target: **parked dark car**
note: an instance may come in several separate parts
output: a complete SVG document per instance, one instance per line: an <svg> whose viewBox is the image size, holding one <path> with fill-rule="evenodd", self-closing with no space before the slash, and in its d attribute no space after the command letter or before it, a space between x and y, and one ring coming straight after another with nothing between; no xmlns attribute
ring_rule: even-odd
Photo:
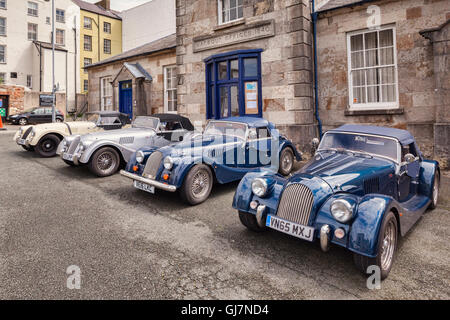
<svg viewBox="0 0 450 320"><path fill-rule="evenodd" d="M52 107L38 107L23 113L14 115L12 115L7 117L7 122L14 124L22 125L23 126L29 124L48 123L52 123ZM64 115L58 110L56 110L56 122L64 122Z"/></svg>

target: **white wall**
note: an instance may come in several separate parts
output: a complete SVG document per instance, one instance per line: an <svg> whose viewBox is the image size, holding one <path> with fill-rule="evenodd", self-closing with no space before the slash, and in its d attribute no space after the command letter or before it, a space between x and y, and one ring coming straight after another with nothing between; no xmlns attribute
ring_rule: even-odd
<svg viewBox="0 0 450 320"><path fill-rule="evenodd" d="M0 72L6 74L5 83L26 86L27 75L33 75L32 91L40 91L40 75L39 68L40 60L37 49L33 42L28 40L28 23L38 24L38 41L51 42L51 24L47 24L46 19L52 16L51 3L41 0L31 0L39 4L38 17L27 15L28 0L7 0L7 9L0 9L0 17L6 18L6 36L0 36L0 44L6 45L6 64L0 64ZM55 0L55 8L65 10L65 23L55 22L56 28L65 30L65 47L68 58L68 81L66 87L66 53L60 52L56 53L56 76L61 88L67 89L68 103L69 110L75 104L75 93L80 91L79 79L75 80L75 76L79 71L79 48L75 49L79 42L79 21L80 9L70 0ZM52 72L51 63L51 50L44 50L42 80L42 91L51 91ZM10 76L10 72L18 72L18 78L12 80ZM78 37L75 45L74 33L74 26Z"/></svg>
<svg viewBox="0 0 450 320"><path fill-rule="evenodd" d="M176 33L176 23L175 0L153 0L149 2L122 12L123 38L123 51L127 51L161 38Z"/></svg>

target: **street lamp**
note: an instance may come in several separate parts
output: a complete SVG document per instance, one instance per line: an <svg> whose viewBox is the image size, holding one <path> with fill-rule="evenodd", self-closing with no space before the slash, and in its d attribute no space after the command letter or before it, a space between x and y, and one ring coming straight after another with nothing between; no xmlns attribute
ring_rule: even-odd
<svg viewBox="0 0 450 320"><path fill-rule="evenodd" d="M52 4L52 122L56 122L55 97L56 90L55 85L55 5L54 0L51 0ZM45 0L46 2L50 2L50 0Z"/></svg>

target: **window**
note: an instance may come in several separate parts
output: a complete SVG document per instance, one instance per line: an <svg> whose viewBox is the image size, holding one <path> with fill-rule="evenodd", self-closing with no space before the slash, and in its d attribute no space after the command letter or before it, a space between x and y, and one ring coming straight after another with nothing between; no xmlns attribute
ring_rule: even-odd
<svg viewBox="0 0 450 320"><path fill-rule="evenodd" d="M27 87L31 89L32 89L32 75L27 75Z"/></svg>
<svg viewBox="0 0 450 320"><path fill-rule="evenodd" d="M56 22L65 23L65 11L61 9L57 9L55 10L56 12Z"/></svg>
<svg viewBox="0 0 450 320"><path fill-rule="evenodd" d="M92 37L87 35L84 35L84 50L88 51L92 51Z"/></svg>
<svg viewBox="0 0 450 320"><path fill-rule="evenodd" d="M0 73L0 84L1 84L5 83L6 79L6 73Z"/></svg>
<svg viewBox="0 0 450 320"><path fill-rule="evenodd" d="M168 66L164 67L164 108L165 112L170 113L177 113L177 76L176 65L171 65L173 66Z"/></svg>
<svg viewBox="0 0 450 320"><path fill-rule="evenodd" d="M111 83L112 81L112 77L108 76L100 79L101 91L101 110L112 110L112 98L113 92Z"/></svg>
<svg viewBox="0 0 450 320"><path fill-rule="evenodd" d="M111 40L107 39L104 39L104 53L107 54L111 54Z"/></svg>
<svg viewBox="0 0 450 320"><path fill-rule="evenodd" d="M83 89L86 93L87 92L89 88L89 84L88 80L84 80L83 85Z"/></svg>
<svg viewBox="0 0 450 320"><path fill-rule="evenodd" d="M33 16L38 16L38 3L33 2L29 1L28 4L28 15Z"/></svg>
<svg viewBox="0 0 450 320"><path fill-rule="evenodd" d="M65 44L65 30L60 29L56 29L56 31L55 36L56 34L55 43L58 45L64 46Z"/></svg>
<svg viewBox="0 0 450 320"><path fill-rule="evenodd" d="M219 24L222 24L230 22L244 18L243 17L243 0L218 0L218 10Z"/></svg>
<svg viewBox="0 0 450 320"><path fill-rule="evenodd" d="M389 109L398 107L397 69L396 56L395 33L395 28L382 28L379 30L371 30L355 33L347 34L348 57L349 103L351 109Z"/></svg>
<svg viewBox="0 0 450 320"><path fill-rule="evenodd" d="M0 63L6 63L6 46L4 45L0 45Z"/></svg>
<svg viewBox="0 0 450 320"><path fill-rule="evenodd" d="M87 29L92 29L92 19L88 17L84 17L84 28Z"/></svg>
<svg viewBox="0 0 450 320"><path fill-rule="evenodd" d="M84 58L84 67L86 67L92 64L92 59L90 58ZM85 73L89 73L88 72L85 68L84 71Z"/></svg>
<svg viewBox="0 0 450 320"><path fill-rule="evenodd" d="M16 78L18 77L17 72L11 72L10 74L10 78L14 79L18 79Z"/></svg>
<svg viewBox="0 0 450 320"><path fill-rule="evenodd" d="M0 8L2 9L6 9L6 0L0 0Z"/></svg>
<svg viewBox="0 0 450 320"><path fill-rule="evenodd" d="M36 41L37 39L37 31L38 25L36 24L28 23L28 40Z"/></svg>
<svg viewBox="0 0 450 320"><path fill-rule="evenodd" d="M220 54L210 57L206 59L206 75L207 83L206 87L207 103L207 119L219 119L234 116L262 116L261 65L261 49L255 50L240 50L228 53Z"/></svg>
<svg viewBox="0 0 450 320"><path fill-rule="evenodd" d="M6 36L6 18L0 17L0 35L5 36Z"/></svg>
<svg viewBox="0 0 450 320"><path fill-rule="evenodd" d="M46 17L46 24L50 25L51 23L51 18L50 17Z"/></svg>
<svg viewBox="0 0 450 320"><path fill-rule="evenodd" d="M104 28L103 28L105 33L111 34L111 24L107 22L104 22Z"/></svg>

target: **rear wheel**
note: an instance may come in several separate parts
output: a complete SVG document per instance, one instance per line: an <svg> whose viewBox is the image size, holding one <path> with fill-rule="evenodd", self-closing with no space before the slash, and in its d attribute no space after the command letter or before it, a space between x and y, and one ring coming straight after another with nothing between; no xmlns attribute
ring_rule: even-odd
<svg viewBox="0 0 450 320"><path fill-rule="evenodd" d="M266 230L266 227L262 227L257 223L256 216L250 213L239 211L239 218L242 224L250 230L254 232L262 232Z"/></svg>
<svg viewBox="0 0 450 320"><path fill-rule="evenodd" d="M213 176L210 168L206 165L202 164L198 164L192 168L186 176L184 180L183 184L180 190L180 194L183 200L188 203L192 205L196 205L201 203L205 201L209 196L211 192L213 183Z"/></svg>
<svg viewBox="0 0 450 320"><path fill-rule="evenodd" d="M291 148L287 147L281 152L279 166L279 173L285 176L287 176L291 173L294 163L294 156L293 152Z"/></svg>
<svg viewBox="0 0 450 320"><path fill-rule="evenodd" d="M54 120L58 123L62 123L63 121L63 119L61 118L57 118Z"/></svg>
<svg viewBox="0 0 450 320"><path fill-rule="evenodd" d="M434 209L437 207L439 195L440 176L438 171L436 171L433 186L432 196L432 200L429 207L432 209Z"/></svg>
<svg viewBox="0 0 450 320"><path fill-rule="evenodd" d="M89 162L88 166L91 172L100 177L104 177L109 176L117 172L119 168L120 164L120 157L118 153L114 148L109 147L105 147L96 151L91 158Z"/></svg>
<svg viewBox="0 0 450 320"><path fill-rule="evenodd" d="M39 140L39 141L35 147L35 151L39 156L44 157L52 157L56 155L57 148L60 142L61 141L59 137L53 134L48 134Z"/></svg>
<svg viewBox="0 0 450 320"><path fill-rule="evenodd" d="M367 268L372 265L376 265L380 268L381 276L381 280L384 280L388 276L392 266L397 246L398 227L396 218L392 211L391 211L384 217L380 231L377 250L378 254L375 258L371 258L355 253L354 254L354 262L357 267L362 273L367 274Z"/></svg>
<svg viewBox="0 0 450 320"><path fill-rule="evenodd" d="M18 121L18 123L22 126L24 126L28 124L28 120L25 118L20 118Z"/></svg>
<svg viewBox="0 0 450 320"><path fill-rule="evenodd" d="M22 148L26 150L27 151L31 151L29 152L34 151L34 147L30 146L22 145Z"/></svg>

